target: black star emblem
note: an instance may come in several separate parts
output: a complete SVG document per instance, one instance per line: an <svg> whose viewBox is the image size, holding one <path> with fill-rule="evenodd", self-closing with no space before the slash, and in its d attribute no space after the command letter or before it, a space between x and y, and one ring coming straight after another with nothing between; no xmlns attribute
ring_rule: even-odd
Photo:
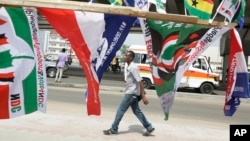
<svg viewBox="0 0 250 141"><path fill-rule="evenodd" d="M192 0L192 6L197 7L195 6L199 3L195 0Z"/></svg>

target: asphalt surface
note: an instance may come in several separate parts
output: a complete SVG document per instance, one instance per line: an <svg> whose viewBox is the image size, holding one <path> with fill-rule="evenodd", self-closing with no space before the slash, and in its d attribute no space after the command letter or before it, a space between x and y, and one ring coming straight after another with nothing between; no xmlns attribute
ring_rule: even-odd
<svg viewBox="0 0 250 141"><path fill-rule="evenodd" d="M119 141L135 140L140 141L161 141L165 140L172 141L229 141L229 125L224 123L209 122L202 120L195 120L175 117L168 121L164 121L162 116L149 115L147 116L154 125L156 129L149 138L141 135L146 131L140 124L139 122L131 112L126 113L119 127L119 134L109 136L103 135L102 130L104 129L108 129L113 120L115 113L115 109L101 109L104 111L101 116L91 116L83 115L82 112L75 112L79 106L74 104L70 104L56 101L48 101L48 106L47 113L36 112L31 114L8 120L0 120L0 139L6 141L46 141L44 140L53 141ZM47 82L49 89L54 88L52 89L82 88L86 88L87 84L81 82L84 81L84 77L78 76L67 76L63 78L62 83L54 83L54 78L48 78ZM177 92L175 97L187 97L197 99L223 100L225 96L217 95L201 95L201 94ZM121 86L119 87L109 86L102 83L100 90L100 94L105 92L112 93L123 92L125 88ZM155 94L155 90L151 89L146 89L147 93ZM52 110L57 108L68 109L63 112L63 111ZM68 82L73 77L79 81L73 79L76 83ZM250 103L248 99L242 102ZM114 81L116 82L122 83L122 81Z"/></svg>

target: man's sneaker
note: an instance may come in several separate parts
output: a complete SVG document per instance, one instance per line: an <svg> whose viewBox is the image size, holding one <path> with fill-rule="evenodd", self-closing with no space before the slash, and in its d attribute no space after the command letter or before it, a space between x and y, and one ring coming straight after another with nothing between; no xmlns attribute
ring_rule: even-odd
<svg viewBox="0 0 250 141"><path fill-rule="evenodd" d="M106 129L108 130L103 130L104 135L117 135L119 133L115 132L114 132L110 129Z"/></svg>
<svg viewBox="0 0 250 141"><path fill-rule="evenodd" d="M150 136L151 134L155 129L154 127L152 128L151 129L146 131L143 135L144 136Z"/></svg>

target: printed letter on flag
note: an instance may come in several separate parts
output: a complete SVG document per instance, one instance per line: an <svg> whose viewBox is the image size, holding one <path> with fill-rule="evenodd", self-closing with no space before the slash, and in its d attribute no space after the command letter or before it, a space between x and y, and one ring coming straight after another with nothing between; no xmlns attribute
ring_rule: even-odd
<svg viewBox="0 0 250 141"><path fill-rule="evenodd" d="M47 95L47 85L46 74L44 64L44 58L43 53L40 47L39 39L38 35L37 12L34 8L7 8L2 7L0 10L0 78L0 119L6 119L15 117L27 114L34 112L38 110L44 112L46 111Z"/></svg>

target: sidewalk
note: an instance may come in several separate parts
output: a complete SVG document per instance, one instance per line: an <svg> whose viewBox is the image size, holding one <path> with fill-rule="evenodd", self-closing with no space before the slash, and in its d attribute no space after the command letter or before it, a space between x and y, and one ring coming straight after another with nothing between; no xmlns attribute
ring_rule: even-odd
<svg viewBox="0 0 250 141"><path fill-rule="evenodd" d="M156 129L151 136L147 137L142 136L145 130L139 123L136 118L131 112L127 112L120 124L119 135L110 135L112 136L103 135L102 130L109 128L114 116L114 111L105 111L103 115L99 117L93 116L83 116L82 114L60 113L53 111L49 111L45 114L39 112L9 120L0 121L0 139L6 141L134 141L132 140L141 141L161 141L165 140L170 141L225 141L229 141L229 126L224 124L212 123L200 121L195 121L186 119L182 119L175 117L171 117L171 120L165 122L161 117L147 116L153 123Z"/></svg>
<svg viewBox="0 0 250 141"><path fill-rule="evenodd" d="M125 114L121 123L120 124L119 135L113 135L111 136L103 135L102 130L109 128L113 120L115 113L115 107L112 111L109 109L102 109L103 113L99 116L89 116L82 114L82 111L77 113L72 111L70 112L61 112L50 110L54 106L63 105L63 103L49 102L48 109L46 114L38 112L12 119L8 120L0 120L0 139L7 141L46 141L44 140L53 141L125 141L131 140L142 141L164 141L162 140L174 141L229 141L229 125L198 120L186 119L172 116L168 121L163 121L163 116L147 115L147 117L153 124L156 129L152 136L146 137L142 136L142 134L145 130L130 110ZM48 82L48 86L73 87L86 87L86 85L61 83L62 84L56 84L52 82ZM100 91L123 91L124 88L118 87L101 86ZM188 95L184 93L179 93L175 96L190 96L198 98L203 98L196 95ZM208 96L213 99L221 97L219 96ZM67 108L77 108L73 105ZM152 93L155 90L146 90Z"/></svg>

